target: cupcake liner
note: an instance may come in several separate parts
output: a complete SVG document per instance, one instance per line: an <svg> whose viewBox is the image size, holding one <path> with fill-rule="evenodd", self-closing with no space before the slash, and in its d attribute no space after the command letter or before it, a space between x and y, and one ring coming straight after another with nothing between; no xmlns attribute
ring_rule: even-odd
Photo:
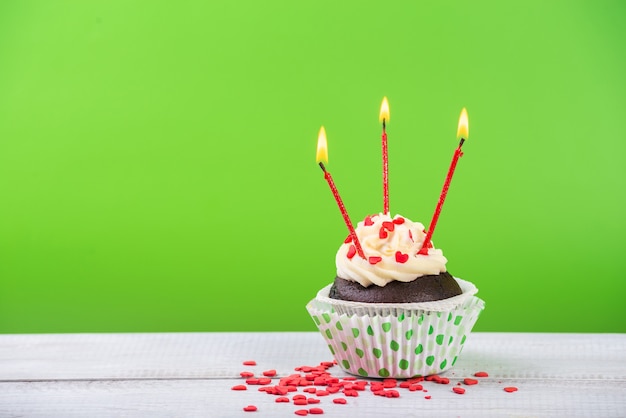
<svg viewBox="0 0 626 418"><path fill-rule="evenodd" d="M484 308L484 301L475 296L477 289L469 282L456 279L463 290L463 296L424 304L364 304L327 298L330 285L320 291L315 299L307 303L307 309L318 327L340 367L348 373L364 377L383 378L389 377L406 378L442 373L454 365L473 326Z"/></svg>

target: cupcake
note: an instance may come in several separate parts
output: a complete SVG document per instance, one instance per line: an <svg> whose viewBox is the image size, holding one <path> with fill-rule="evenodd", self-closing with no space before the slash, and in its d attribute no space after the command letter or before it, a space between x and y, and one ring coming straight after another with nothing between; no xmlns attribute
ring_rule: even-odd
<svg viewBox="0 0 626 418"><path fill-rule="evenodd" d="M475 296L477 289L472 283L453 277L446 269L447 260L442 251L429 244L427 250L420 253L426 234L422 224L397 215L393 218L386 214L370 215L357 224L356 232L364 257L360 256L350 235L340 247L336 256L337 276L334 281L320 290L315 298L307 304L307 309L321 332L340 367L348 373L365 377L384 378L406 378L442 373L454 365L478 316L484 308L484 302Z"/></svg>

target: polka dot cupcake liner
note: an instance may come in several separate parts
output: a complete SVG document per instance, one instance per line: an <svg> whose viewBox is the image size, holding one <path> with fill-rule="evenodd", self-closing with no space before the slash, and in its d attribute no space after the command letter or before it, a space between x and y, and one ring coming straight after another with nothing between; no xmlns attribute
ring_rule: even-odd
<svg viewBox="0 0 626 418"><path fill-rule="evenodd" d="M371 311L367 314L357 314L348 309L337 309L344 301L333 300L332 304L327 301L328 290L330 286L325 287L316 298L307 304L307 309L327 343L330 350L342 369L348 373L359 376L375 378L408 378L441 373L454 366L472 329L484 307L484 301L473 295L477 289L470 283L457 279L463 290L472 293L461 299L457 305L445 310L436 310L414 309L415 304L379 304L378 312Z"/></svg>

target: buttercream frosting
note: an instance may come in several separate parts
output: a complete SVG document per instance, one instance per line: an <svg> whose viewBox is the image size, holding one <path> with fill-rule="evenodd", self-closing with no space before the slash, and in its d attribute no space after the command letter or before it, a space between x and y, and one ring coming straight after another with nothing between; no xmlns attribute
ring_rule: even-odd
<svg viewBox="0 0 626 418"><path fill-rule="evenodd" d="M418 222L413 222L406 218L398 215L393 218L383 213L369 216L357 224L356 234L363 250L366 259L360 257L350 236L346 240L340 247L336 256L337 276L344 279L357 282L366 287L372 285L383 286L392 281L410 282L424 275L438 274L446 271L446 264L447 260L440 249L429 246L427 255L418 254L426 235L424 225Z"/></svg>

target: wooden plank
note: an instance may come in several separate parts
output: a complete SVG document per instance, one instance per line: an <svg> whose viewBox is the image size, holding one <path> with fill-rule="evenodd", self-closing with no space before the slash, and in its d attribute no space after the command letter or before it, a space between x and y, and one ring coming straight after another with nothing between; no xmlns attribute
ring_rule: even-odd
<svg viewBox="0 0 626 418"><path fill-rule="evenodd" d="M119 379L143 379L238 377L243 368L242 361L250 358L258 360L260 367L276 368L281 376L292 373L294 367L304 364L317 364L332 358L321 336L316 333L150 333L146 334L71 334L49 335L0 335L0 380ZM535 334L513 333L475 333L470 336L453 371L460 374L472 373L481 368L488 369L494 377L503 378L602 379L607 380L626 379L626 334Z"/></svg>
<svg viewBox="0 0 626 418"><path fill-rule="evenodd" d="M140 416L161 417L294 417L294 410L304 408L292 404L277 404L274 395L268 395L253 389L241 392L229 390L235 382L231 379L212 379L208 380L148 380L104 381L8 382L0 383L0 417L136 417ZM331 399L340 395L320 397L321 402L314 406L323 408L325 417L414 417L418 416L439 417L528 417L621 417L626 409L626 381L614 382L609 386L602 380L574 381L556 381L541 379L506 379L501 384L495 379L482 380L478 385L467 387L466 394L458 395L452 392L451 385L439 385L429 382L424 385L428 392L410 392L401 388L399 398L389 399L362 392L358 398L347 397L347 405L334 405ZM246 415L242 407L254 404L260 409L253 415ZM501 389L505 384L519 387L519 392L507 393ZM425 399L426 394L432 396L430 400Z"/></svg>

